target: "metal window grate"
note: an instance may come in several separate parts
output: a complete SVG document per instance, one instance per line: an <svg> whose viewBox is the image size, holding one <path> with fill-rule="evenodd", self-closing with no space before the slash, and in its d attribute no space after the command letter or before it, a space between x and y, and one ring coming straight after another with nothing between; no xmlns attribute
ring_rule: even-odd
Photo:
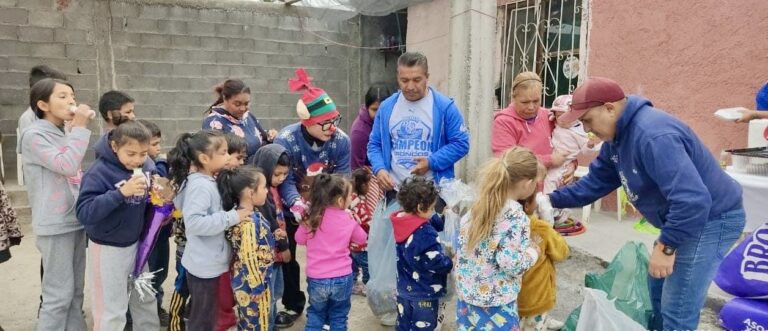
<svg viewBox="0 0 768 331"><path fill-rule="evenodd" d="M581 34L587 29L582 29L583 4L588 0L497 0L499 14L501 41L501 76L497 85L500 106L504 108L510 101L510 90L514 76L523 71L535 71L541 78L544 86L542 101L545 106L549 106L558 95L572 93L576 86L581 69L584 65L584 60L579 57L583 48Z"/></svg>

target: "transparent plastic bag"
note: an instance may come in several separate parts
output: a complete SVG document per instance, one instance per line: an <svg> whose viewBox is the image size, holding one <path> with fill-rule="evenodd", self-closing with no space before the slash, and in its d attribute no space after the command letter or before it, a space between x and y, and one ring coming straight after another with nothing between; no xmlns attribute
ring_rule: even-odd
<svg viewBox="0 0 768 331"><path fill-rule="evenodd" d="M396 251L396 246L392 224L388 216L401 208L397 201L393 201L387 206L387 201L382 201L375 210L369 234L368 247L368 255L370 279L367 284L367 298L371 311L379 318L389 313L396 313L397 280Z"/></svg>
<svg viewBox="0 0 768 331"><path fill-rule="evenodd" d="M452 257L459 229L460 218L465 215L475 198L474 190L468 185L462 182L458 179L448 179L444 178L439 182L440 196L446 203L446 207L443 213L443 217L445 221L444 230L438 234L438 238L445 248L448 254Z"/></svg>
<svg viewBox="0 0 768 331"><path fill-rule="evenodd" d="M475 200L475 194L473 188L458 179L452 179L442 178L439 184L440 193L439 194L446 204L446 208L452 209L456 207L462 208L467 206ZM459 211L458 214L464 214Z"/></svg>

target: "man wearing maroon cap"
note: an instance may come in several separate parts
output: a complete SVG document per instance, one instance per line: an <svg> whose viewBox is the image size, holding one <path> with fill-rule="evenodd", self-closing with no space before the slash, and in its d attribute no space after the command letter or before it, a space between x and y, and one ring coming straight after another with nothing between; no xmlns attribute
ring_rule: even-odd
<svg viewBox="0 0 768 331"><path fill-rule="evenodd" d="M553 208L573 208L589 204L622 186L631 202L652 224L662 230L654 246L649 266L649 289L654 311L654 319L649 328L659 330L693 330L698 327L699 317L710 284L723 257L740 235L745 223L745 215L742 205L741 187L723 171L711 153L690 128L678 119L653 107L650 101L640 96L626 96L617 83L607 78L594 77L587 80L574 91L571 110L560 118L565 122L580 119L586 131L595 134L605 142L598 157L590 166L589 174L574 184L549 194Z"/></svg>

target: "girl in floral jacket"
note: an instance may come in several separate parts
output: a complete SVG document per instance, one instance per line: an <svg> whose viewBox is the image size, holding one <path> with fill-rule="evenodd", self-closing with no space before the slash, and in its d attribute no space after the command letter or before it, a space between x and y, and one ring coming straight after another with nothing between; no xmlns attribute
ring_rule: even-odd
<svg viewBox="0 0 768 331"><path fill-rule="evenodd" d="M484 175L480 182L480 195L467 216L462 219L457 249L456 280L459 298L457 305L457 317L458 330L519 330L519 318L517 308L517 299L523 274L535 263L539 255L537 247L530 239L529 220L522 206L516 201L532 195L536 188L537 162L535 155L525 148L514 147L505 152L502 156L489 162L480 173Z"/></svg>
<svg viewBox="0 0 768 331"><path fill-rule="evenodd" d="M10 203L10 200L2 184L0 182L0 263L7 261L11 257L10 246L19 245L23 236L20 232L16 213L13 209Z"/></svg>

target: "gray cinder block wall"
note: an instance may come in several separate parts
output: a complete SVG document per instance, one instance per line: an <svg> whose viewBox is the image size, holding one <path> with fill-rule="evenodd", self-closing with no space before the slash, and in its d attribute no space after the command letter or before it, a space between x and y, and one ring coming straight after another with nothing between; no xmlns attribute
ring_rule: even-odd
<svg viewBox="0 0 768 331"><path fill-rule="evenodd" d="M28 71L33 65L46 64L64 72L75 87L78 101L96 107L99 95L111 89L124 90L137 100L136 111L140 117L156 121L163 131L165 152L174 142L178 134L199 129L204 112L214 100L213 86L228 77L242 78L252 89L252 110L267 128L279 128L296 121L294 108L299 95L288 91L287 80L298 66L305 66L317 83L332 96L344 116L343 127L347 129L356 114L369 77L391 77L391 84L395 84L393 60L384 68L384 59L370 60L375 54L361 55L360 50L336 45L315 35L350 45L362 45L360 17L340 22L328 22L314 19L310 10L276 4L244 0L213 1L201 0L0 0L0 130L3 135L3 149L6 178L15 178L16 166L15 148L17 119L28 105ZM91 145L99 133L101 121L94 121ZM368 29L366 39L380 35L378 31ZM391 75L370 73L391 70ZM362 56L367 59L363 73ZM93 159L92 150L86 162Z"/></svg>

